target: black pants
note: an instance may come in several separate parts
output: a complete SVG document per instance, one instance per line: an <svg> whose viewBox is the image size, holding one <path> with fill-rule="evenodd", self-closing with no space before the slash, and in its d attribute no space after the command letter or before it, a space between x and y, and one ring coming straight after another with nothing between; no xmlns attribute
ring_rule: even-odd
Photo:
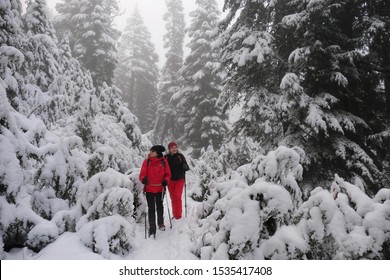
<svg viewBox="0 0 390 280"><path fill-rule="evenodd" d="M157 223L158 225L162 225L164 224L163 211L163 194L162 192L158 193L153 193L147 192L146 195L147 202L148 206L149 228L149 234L155 234L156 232L156 220L155 213L157 209Z"/></svg>

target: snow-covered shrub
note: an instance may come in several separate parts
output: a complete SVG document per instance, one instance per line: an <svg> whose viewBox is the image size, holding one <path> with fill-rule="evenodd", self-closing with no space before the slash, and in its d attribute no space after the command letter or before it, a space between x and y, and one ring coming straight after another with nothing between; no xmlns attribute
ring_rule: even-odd
<svg viewBox="0 0 390 280"><path fill-rule="evenodd" d="M127 176L112 169L108 169L107 171L98 173L92 177L80 187L79 192L80 190L79 201L84 215L92 205L97 198L99 196L107 190L111 188L118 187L131 189L133 187L133 183L129 179Z"/></svg>
<svg viewBox="0 0 390 280"><path fill-rule="evenodd" d="M87 156L83 151L81 138L76 136L66 137L58 137L51 133L47 133L46 142L51 148L47 152L44 162L36 174L36 184L39 189L52 188L55 192L55 196L66 201L70 207L76 204L76 195L78 187L85 182L87 175L86 162Z"/></svg>
<svg viewBox="0 0 390 280"><path fill-rule="evenodd" d="M242 178L222 183L216 183L214 184L209 197L204 203L207 207L213 209L207 217L199 221L200 227L196 234L200 251L196 252L201 258L224 259L242 259L251 258L253 252L262 239L266 239L273 235L279 227L288 222L293 206L289 193L284 187L260 180L251 186L247 186ZM201 255L206 253L206 257Z"/></svg>
<svg viewBox="0 0 390 280"><path fill-rule="evenodd" d="M194 168L197 176L195 177L197 178L193 185L189 191L188 195L194 200L197 201L202 201L206 199L209 194L210 183L217 178L218 171L212 168L209 164L209 163L202 159L201 159L197 161L197 163Z"/></svg>
<svg viewBox="0 0 390 280"><path fill-rule="evenodd" d="M119 122L116 116L111 116L100 113L99 112L92 121L92 146L94 151L101 149L97 152L103 155L98 157L102 160L105 159L109 160L103 163L110 164L110 167L120 172L124 173L129 169L141 164L142 159L139 155L138 147L133 144L127 137L124 124ZM97 168L89 167L89 170L93 170ZM140 139L136 141L139 143ZM136 124L132 125L136 127Z"/></svg>
<svg viewBox="0 0 390 280"><path fill-rule="evenodd" d="M144 186L140 180L139 179L140 168L135 168L128 171L128 175L131 182L133 183L131 188L130 189L134 197L134 199L133 206L134 204L133 218L137 221L139 221L142 217L143 219L143 214L146 210L147 204L144 193L143 192Z"/></svg>
<svg viewBox="0 0 390 280"><path fill-rule="evenodd" d="M58 229L55 223L47 221L48 220L43 220L43 221L34 226L28 234L28 238L26 242L27 247L32 250L35 252L38 252L46 246L56 240L59 234L59 233Z"/></svg>
<svg viewBox="0 0 390 280"><path fill-rule="evenodd" d="M79 232L81 237L81 240L87 247L92 248L93 252L97 253L106 258L110 257L111 253L122 256L128 255L134 243L134 226L127 221L122 217L118 215L113 216L105 217L98 220L92 221L82 226Z"/></svg>
<svg viewBox="0 0 390 280"><path fill-rule="evenodd" d="M42 220L31 208L30 201L30 192L33 188L32 184L34 175L38 165L45 156L45 151L50 149L50 145L45 145L46 129L41 121L33 117L28 119L14 110L9 103L2 78L0 81L0 173L0 229L3 247L6 252L15 247L24 247L29 232L36 224Z"/></svg>
<svg viewBox="0 0 390 280"><path fill-rule="evenodd" d="M299 230L301 235L308 245L308 249L305 253L305 257L309 259L359 259L363 258L376 259L374 258L382 259L384 255L388 254L388 246L390 239L390 220L389 218L390 208L387 190L381 190L373 200L366 195L362 189L343 180L336 175L335 180L331 187L331 191L318 187L311 192L311 196L305 201L294 215L293 220ZM277 249L271 254L263 256L267 258L284 258Z"/></svg>
<svg viewBox="0 0 390 280"><path fill-rule="evenodd" d="M113 187L105 191L95 199L91 207L89 207L87 213L80 220L77 224L76 228L79 228L89 221L97 220L104 217L116 215L120 215L126 220L130 222L134 219L132 218L134 209L133 200L133 195L129 189L118 187Z"/></svg>
<svg viewBox="0 0 390 280"><path fill-rule="evenodd" d="M114 160L115 152L112 147L98 147L91 156L88 162L88 178L90 178L94 175L100 172L106 171L108 168L112 168L116 165L115 164Z"/></svg>
<svg viewBox="0 0 390 280"><path fill-rule="evenodd" d="M305 255L309 248L309 246L303 236L301 230L297 226L293 225L283 226L278 229L273 236L272 235L269 239L263 240L259 247L255 249L254 255L254 259L269 259L273 260L278 259L282 260L295 259L302 259L306 258Z"/></svg>
<svg viewBox="0 0 390 280"><path fill-rule="evenodd" d="M8 203L4 197L0 195L0 231L2 234L2 238L4 246L4 250L7 251L15 247L23 247L28 239L28 235L31 229L37 224L43 220L26 205L22 203L18 205Z"/></svg>
<svg viewBox="0 0 390 280"><path fill-rule="evenodd" d="M76 232L76 224L82 215L81 207L78 203L76 206L69 210L64 210L56 212L51 221L55 223L57 226L59 231L59 235L65 232Z"/></svg>
<svg viewBox="0 0 390 280"><path fill-rule="evenodd" d="M62 199L56 198L55 191L51 188L47 188L40 191L36 191L32 194L31 203L32 210L45 219L50 220L53 216L53 215L59 211L69 209L68 202Z"/></svg>
<svg viewBox="0 0 390 280"><path fill-rule="evenodd" d="M269 152L266 156L262 155L257 156L251 163L238 168L237 171L243 175L247 180L250 185L259 178L262 178L266 181L275 183L283 186L290 192L293 203L297 208L302 202L302 193L298 183L302 178L303 168L300 162L303 160L304 155L304 151L298 147L289 148L281 146L275 150Z"/></svg>

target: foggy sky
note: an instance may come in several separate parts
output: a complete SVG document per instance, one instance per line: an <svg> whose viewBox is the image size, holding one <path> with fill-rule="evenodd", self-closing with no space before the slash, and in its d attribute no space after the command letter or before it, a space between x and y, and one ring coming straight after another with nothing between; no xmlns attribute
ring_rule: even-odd
<svg viewBox="0 0 390 280"><path fill-rule="evenodd" d="M165 50L163 47L163 36L166 32L165 28L165 24L163 20L163 15L166 11L165 0L118 0L121 11L121 15L116 20L116 28L121 31L122 31L126 24L127 19L129 18L134 8L135 4L138 4L138 8L143 19L152 36L152 41L155 47L156 52L159 57L159 67L162 67L165 61ZM183 5L185 10L186 22L186 27L188 27L190 23L189 12L194 10L196 7L196 0L183 0ZM61 0L48 0L47 2L50 10L55 14L56 13L55 6ZM217 0L220 8L222 10L224 0ZM189 50L185 47L185 56ZM186 38L185 45L188 41L188 38Z"/></svg>

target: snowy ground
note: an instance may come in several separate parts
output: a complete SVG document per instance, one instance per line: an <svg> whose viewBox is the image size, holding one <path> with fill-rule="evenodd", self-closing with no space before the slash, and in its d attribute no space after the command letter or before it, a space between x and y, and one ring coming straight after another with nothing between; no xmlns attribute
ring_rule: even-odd
<svg viewBox="0 0 390 280"><path fill-rule="evenodd" d="M115 259L158 260L170 260L179 259L184 260L197 259L190 251L191 243L189 239L188 231L191 230L188 224L189 218L184 218L180 220L173 221L173 228L169 229L169 219L167 222L168 228L165 232L159 231L155 239L145 239L144 228L144 224L138 224L136 232L136 244L129 255L124 258L121 258L113 254L111 259ZM20 249L14 249L7 253L5 259L14 260L95 260L104 258L98 254L93 253L91 249L86 247L81 241L78 233L68 233L63 234L54 242L38 253L34 253L26 248Z"/></svg>
<svg viewBox="0 0 390 280"><path fill-rule="evenodd" d="M121 258L116 255L112 254L112 259L117 259L154 260L172 260L177 259L186 260L197 259L190 251L192 245L189 234L192 230L190 225L191 221L191 217L183 218L180 220L173 220L173 226L171 230L169 227L169 219L165 213L165 223L168 229L164 232L158 230L156 239L151 238L145 239L145 231L144 224L137 224L136 231L136 240L135 245L128 256ZM26 248L20 249L14 249L10 252L6 254L5 259L14 260L86 260L105 259L98 254L94 253L80 241L80 237L78 233L73 233L67 232L62 235L53 243L48 246L37 254Z"/></svg>
<svg viewBox="0 0 390 280"><path fill-rule="evenodd" d="M184 200L183 201L183 218L179 220L172 220L173 227L170 229L170 224L167 206L167 200L164 198L164 217L167 228L166 232L157 231L156 239L150 238L145 239L145 225L143 220L136 224L135 239L135 245L128 256L122 257L112 254L109 259L120 260L130 259L137 260L188 260L197 259L195 255L191 253L191 249L192 243L190 239L191 234L196 226L195 202L188 199L187 217L185 217ZM14 249L5 254L5 259L12 260L93 260L104 259L101 255L94 253L91 248L86 247L80 240L80 236L78 232L65 232L54 242L50 244L38 253L36 253L26 248L22 248ZM190 171L187 181L189 187L194 179L194 174ZM169 210L172 215L171 202L168 195Z"/></svg>

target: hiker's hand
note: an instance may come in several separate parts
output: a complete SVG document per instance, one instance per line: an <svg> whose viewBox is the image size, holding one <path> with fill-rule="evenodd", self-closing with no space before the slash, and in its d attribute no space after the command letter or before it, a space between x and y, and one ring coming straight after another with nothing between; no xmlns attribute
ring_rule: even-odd
<svg viewBox="0 0 390 280"><path fill-rule="evenodd" d="M142 180L143 185L144 184L147 184L148 182L148 178L146 175Z"/></svg>
<svg viewBox="0 0 390 280"><path fill-rule="evenodd" d="M162 186L165 187L167 186L167 181L165 180L162 181Z"/></svg>

